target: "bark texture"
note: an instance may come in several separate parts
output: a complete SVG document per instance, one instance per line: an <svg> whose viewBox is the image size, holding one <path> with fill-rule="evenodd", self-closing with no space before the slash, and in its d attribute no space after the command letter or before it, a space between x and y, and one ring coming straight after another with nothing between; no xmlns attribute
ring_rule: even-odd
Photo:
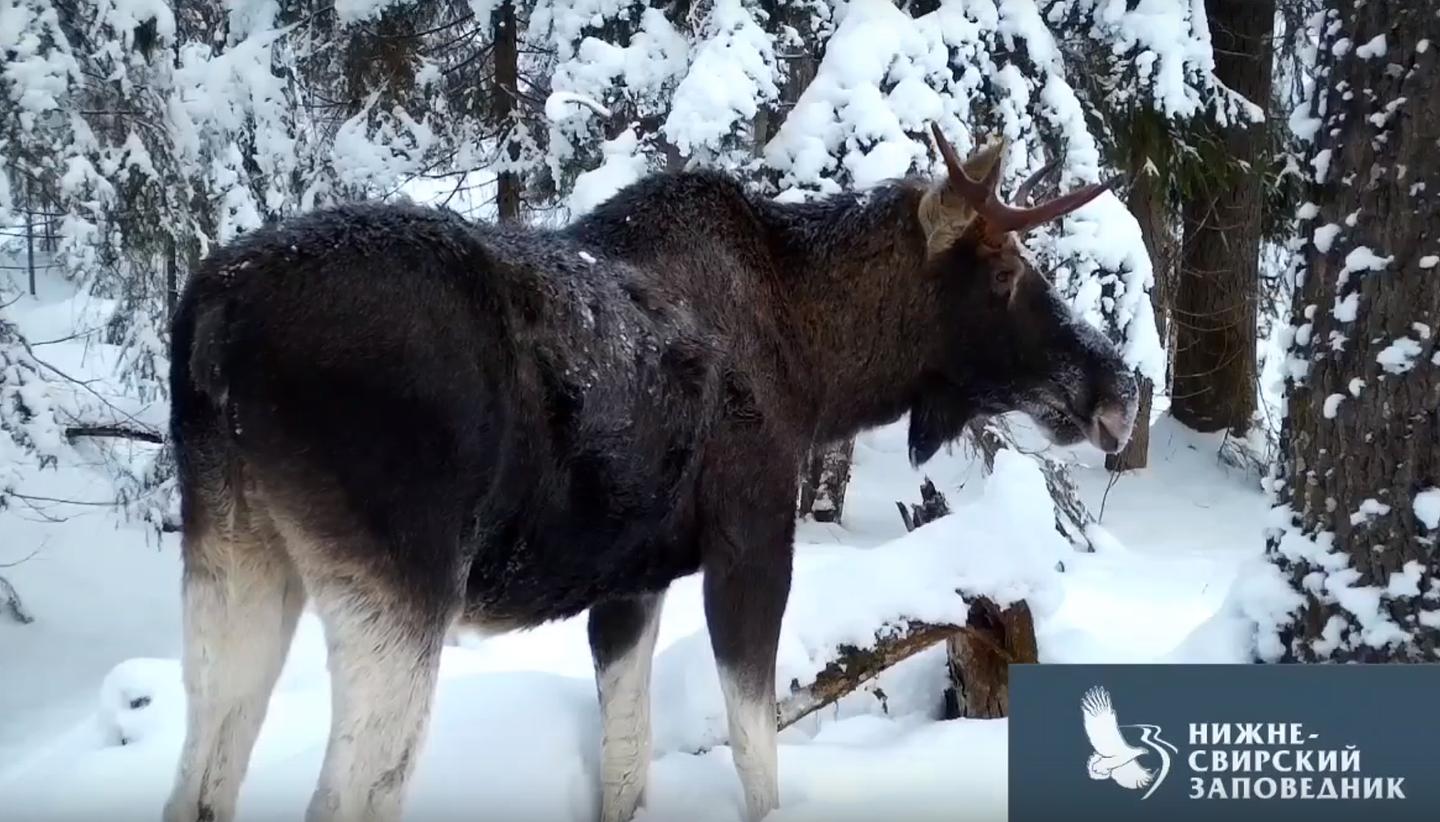
<svg viewBox="0 0 1440 822"><path fill-rule="evenodd" d="M965 632L957 634L947 640L947 653L952 686L946 694L946 718L990 719L1008 716L1008 671L1011 664L1031 664L1039 662L1032 614L1024 601L1002 608L983 596L972 603Z"/></svg>
<svg viewBox="0 0 1440 822"><path fill-rule="evenodd" d="M910 622L896 630L878 635L875 644L867 649L845 646L839 649L838 659L819 672L808 686L792 681L790 694L777 705L777 726L782 729L851 693L892 666L965 630L959 626Z"/></svg>
<svg viewBox="0 0 1440 822"><path fill-rule="evenodd" d="M1151 298L1158 335L1163 342L1167 340L1168 296L1178 252L1175 230L1175 212L1168 176L1160 173L1148 173L1146 169L1156 160L1138 143L1130 159L1132 183L1127 204L1140 226L1143 241L1153 266L1154 276ZM1138 378L1140 397L1134 430L1127 447L1117 454L1107 455L1105 464L1108 470L1120 471L1147 467L1154 384L1143 376Z"/></svg>
<svg viewBox="0 0 1440 822"><path fill-rule="evenodd" d="M801 480L800 515L810 513L818 522L840 522L851 472L851 463L853 458L854 440L850 439L830 444L813 446L807 458L807 464Z"/></svg>
<svg viewBox="0 0 1440 822"><path fill-rule="evenodd" d="M1278 499L1288 519L1270 535L1271 558L1287 573L1303 601L1293 622L1278 635L1287 657L1295 660L1434 661L1440 648L1440 530L1416 495L1440 485L1440 375L1434 334L1440 323L1440 97L1440 16L1432 6L1396 0L1329 0L1313 114L1320 121L1313 146L1316 177L1307 198L1320 206L1310 230L1331 226L1338 232L1326 251L1307 243L1304 276L1294 300L1292 374L1305 370L1288 385L1288 414L1282 433ZM1378 608L1350 591L1366 588L1379 595Z"/></svg>
<svg viewBox="0 0 1440 822"><path fill-rule="evenodd" d="M1173 295L1175 346L1171 413L1181 422L1199 431L1248 430L1255 407L1256 307L1264 189L1259 167L1266 135L1262 124L1228 126L1220 137L1227 155L1237 162L1249 164L1249 173L1217 173L1212 181L1187 196L1183 206L1184 228L1182 258ZM1275 14L1274 0L1206 0L1218 79L1262 108L1267 106L1271 90L1272 37Z"/></svg>
<svg viewBox="0 0 1440 822"><path fill-rule="evenodd" d="M921 504L913 504L908 507L902 501L896 501L897 509L908 532L951 513L948 502L943 494L937 490L932 481L927 476L920 487Z"/></svg>

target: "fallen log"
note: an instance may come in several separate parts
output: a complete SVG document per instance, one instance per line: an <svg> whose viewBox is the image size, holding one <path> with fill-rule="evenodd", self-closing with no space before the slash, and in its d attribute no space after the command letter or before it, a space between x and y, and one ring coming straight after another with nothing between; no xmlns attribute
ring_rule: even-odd
<svg viewBox="0 0 1440 822"><path fill-rule="evenodd" d="M777 724L781 730L846 696L896 664L943 641L949 648L965 648L964 657L949 653L953 682L957 665L973 664L975 668L961 670L963 687L959 690L981 706L1000 706L1001 711L1008 707L1008 661L1033 661L1035 641L1028 607L1022 601L1003 609L981 596L971 606L968 623L963 626L912 621L877 632L875 644L869 647L840 646L837 659L825 667L808 686L792 681L790 694L777 705ZM983 713L964 713L960 716L980 717ZM1012 635L1008 632L1028 632L1027 635Z"/></svg>

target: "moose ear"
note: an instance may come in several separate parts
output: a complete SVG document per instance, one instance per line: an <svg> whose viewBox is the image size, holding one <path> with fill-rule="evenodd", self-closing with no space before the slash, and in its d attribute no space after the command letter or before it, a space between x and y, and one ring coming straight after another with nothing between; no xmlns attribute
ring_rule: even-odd
<svg viewBox="0 0 1440 822"><path fill-rule="evenodd" d="M973 152L963 163L963 169L966 176L973 180L989 182L991 191L997 191L1000 179L1000 174L992 174L1003 157L1008 143L1003 137L990 142Z"/></svg>
<svg viewBox="0 0 1440 822"><path fill-rule="evenodd" d="M936 181L921 200L918 215L926 236L928 253L933 256L954 245L975 224L981 202L998 196L1001 163L1007 143L1003 138L993 141L978 149L962 162L937 125L931 124L936 144L945 162L947 173L946 178Z"/></svg>

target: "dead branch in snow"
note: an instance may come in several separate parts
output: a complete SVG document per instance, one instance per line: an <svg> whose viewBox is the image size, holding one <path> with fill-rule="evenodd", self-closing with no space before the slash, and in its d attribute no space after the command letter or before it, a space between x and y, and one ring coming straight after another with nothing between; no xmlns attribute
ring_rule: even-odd
<svg viewBox="0 0 1440 822"><path fill-rule="evenodd" d="M65 428L65 434L68 439L73 439L85 437L130 439L157 444L163 444L164 440L162 435L151 430L114 425L78 425Z"/></svg>
<svg viewBox="0 0 1440 822"><path fill-rule="evenodd" d="M952 680L965 695L967 706L973 701L977 711L983 706L999 706L1001 717L1008 706L1008 663L1035 661L1033 623L1027 606L1023 601L1002 609L989 599L981 596L972 603L967 624L962 626L906 621L903 626L888 626L877 631L875 644L864 649L848 645L839 647L837 659L817 674L809 685L792 682L791 693L777 705L777 726L782 729L835 702L898 663L943 641L949 643ZM982 712L958 714L964 716L981 716ZM956 648L966 649L957 657Z"/></svg>

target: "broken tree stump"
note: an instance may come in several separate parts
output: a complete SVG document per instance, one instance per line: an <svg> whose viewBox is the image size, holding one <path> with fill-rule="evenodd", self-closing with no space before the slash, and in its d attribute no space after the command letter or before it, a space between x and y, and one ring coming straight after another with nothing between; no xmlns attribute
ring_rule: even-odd
<svg viewBox="0 0 1440 822"><path fill-rule="evenodd" d="M951 684L945 695L945 717L988 719L1008 716L1009 665L1039 662L1032 615L1026 603L1021 601L1002 609L988 598L980 597L971 604L966 631L947 638L947 652Z"/></svg>
<svg viewBox="0 0 1440 822"><path fill-rule="evenodd" d="M947 500L927 476L920 488L922 502L918 505L912 504L908 509L902 501L895 502L907 531L912 531L921 526L951 513Z"/></svg>

